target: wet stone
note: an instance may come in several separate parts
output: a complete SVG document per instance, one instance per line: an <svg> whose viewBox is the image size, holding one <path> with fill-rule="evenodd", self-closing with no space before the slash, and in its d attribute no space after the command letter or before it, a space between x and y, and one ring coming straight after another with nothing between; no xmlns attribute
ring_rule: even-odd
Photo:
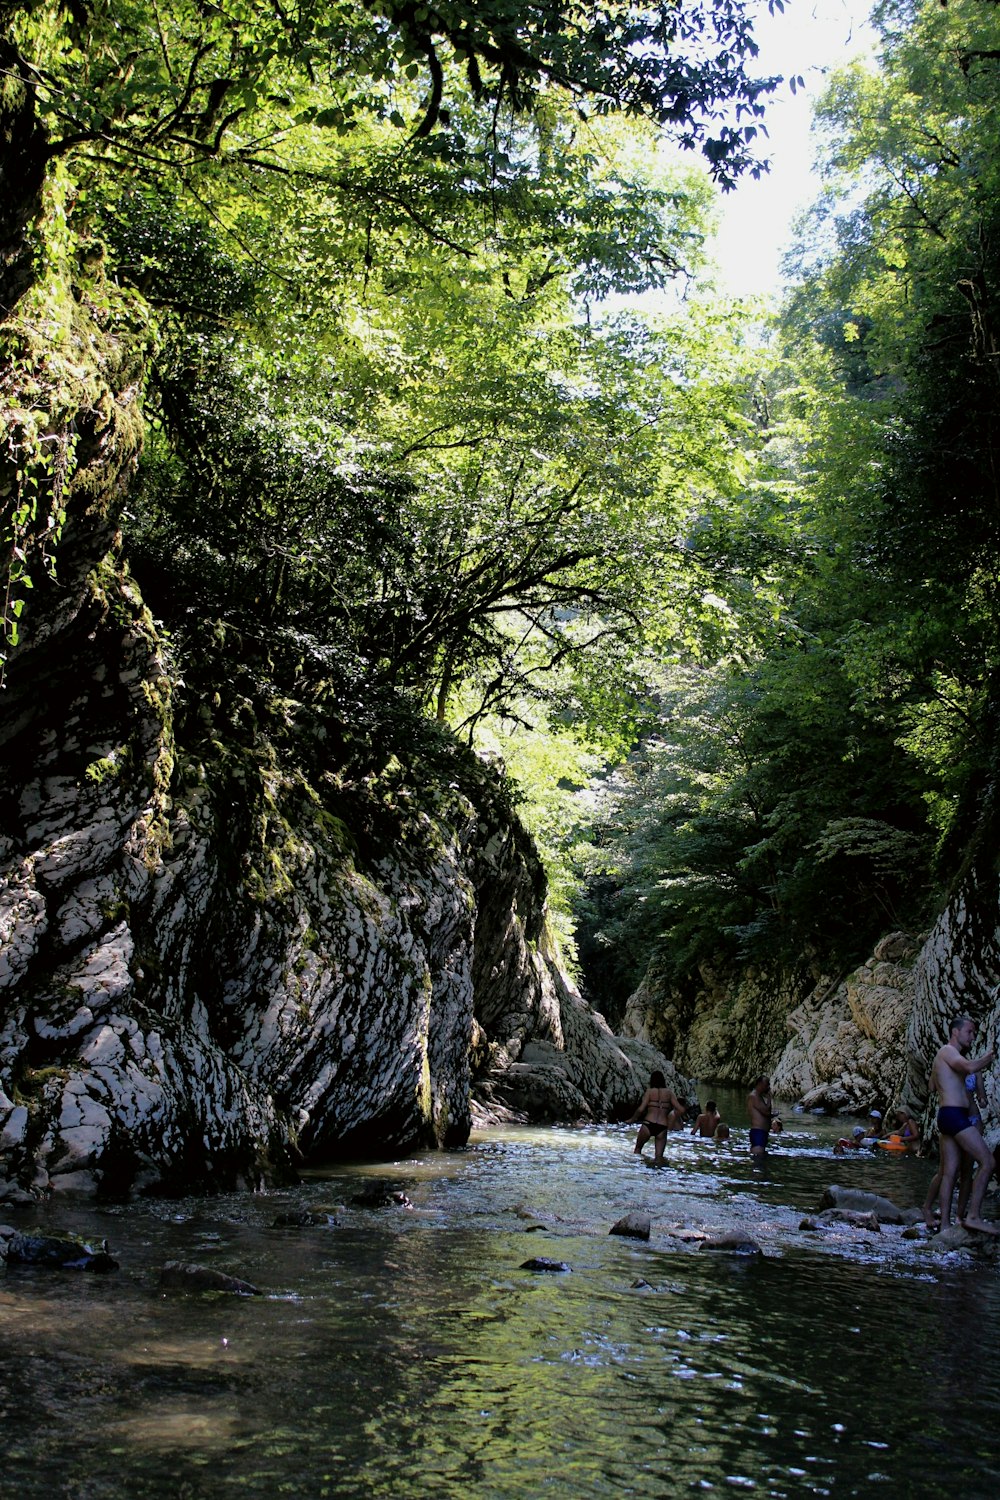
<svg viewBox="0 0 1000 1500"><path fill-rule="evenodd" d="M831 1185L825 1189L819 1205L820 1210L835 1209L876 1215L881 1223L897 1224L908 1220L909 1211L901 1209L889 1199L881 1195L854 1188Z"/></svg>
<svg viewBox="0 0 1000 1500"><path fill-rule="evenodd" d="M523 1262L519 1268L523 1270L554 1273L563 1272L568 1272L572 1269L567 1263L544 1257L536 1257Z"/></svg>
<svg viewBox="0 0 1000 1500"><path fill-rule="evenodd" d="M86 1242L69 1237L39 1235L14 1231L9 1232L4 1228L5 1258L8 1264L30 1265L52 1269L79 1269L103 1273L119 1269L119 1264L111 1255L106 1240L97 1248Z"/></svg>
<svg viewBox="0 0 1000 1500"><path fill-rule="evenodd" d="M617 1221L609 1230L609 1234L645 1240L650 1239L651 1227L651 1221L649 1216L641 1213L630 1213Z"/></svg>
<svg viewBox="0 0 1000 1500"><path fill-rule="evenodd" d="M700 1250L750 1256L763 1256L763 1250L755 1240L738 1230L733 1230L711 1236L703 1240L699 1247Z"/></svg>
<svg viewBox="0 0 1000 1500"><path fill-rule="evenodd" d="M837 1208L826 1210L819 1214L816 1220L817 1226L842 1225L875 1233L881 1233L881 1227L879 1219L874 1212L867 1213L846 1209Z"/></svg>
<svg viewBox="0 0 1000 1500"><path fill-rule="evenodd" d="M198 1264L170 1261L161 1268L159 1285L182 1290L221 1292L245 1296L260 1295L260 1289L246 1281L215 1269Z"/></svg>

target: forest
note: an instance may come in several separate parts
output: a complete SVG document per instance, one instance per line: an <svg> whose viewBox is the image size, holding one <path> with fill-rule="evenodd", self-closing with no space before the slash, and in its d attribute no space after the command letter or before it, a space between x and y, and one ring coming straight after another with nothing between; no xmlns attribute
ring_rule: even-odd
<svg viewBox="0 0 1000 1500"><path fill-rule="evenodd" d="M71 414L88 400L73 335L82 306L112 351L128 346L141 396L142 455L113 544L163 631L192 718L212 699L240 735L241 715L323 740L340 766L379 767L410 737L432 748L459 738L496 765L542 852L565 958L613 1019L652 959L679 985L703 963L858 962L882 931L925 926L953 882L995 777L1000 539L1000 9L986 0L884 0L873 8L879 54L832 76L815 120L824 194L801 224L786 297L777 313L726 298L713 283L710 242L719 193L766 168L768 98L795 83L758 74L752 8L742 0L567 4L562 0L322 0L256 5L243 0L3 0L0 50L6 106L30 96L36 121L1 182L4 630L11 690L39 596L57 585L72 538L63 503L81 441ZM34 228L16 231L34 194Z"/></svg>

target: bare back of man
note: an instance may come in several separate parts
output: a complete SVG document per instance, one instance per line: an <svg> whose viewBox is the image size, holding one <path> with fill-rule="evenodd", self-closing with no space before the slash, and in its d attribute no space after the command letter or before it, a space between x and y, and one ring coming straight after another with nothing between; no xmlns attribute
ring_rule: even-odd
<svg viewBox="0 0 1000 1500"><path fill-rule="evenodd" d="M968 1074L977 1072L994 1062L993 1050L971 1060L966 1054L975 1037L975 1024L969 1017L959 1017L951 1026L949 1041L939 1049L932 1065L930 1080L938 1095L939 1107L937 1120L941 1146L940 1220L942 1229L950 1226L952 1193L963 1155L969 1156L979 1167L973 1182L967 1211L962 1222L965 1227L994 1235L1000 1232L994 1225L986 1223L981 1216L981 1207L994 1165L993 1155L970 1116L965 1080Z"/></svg>

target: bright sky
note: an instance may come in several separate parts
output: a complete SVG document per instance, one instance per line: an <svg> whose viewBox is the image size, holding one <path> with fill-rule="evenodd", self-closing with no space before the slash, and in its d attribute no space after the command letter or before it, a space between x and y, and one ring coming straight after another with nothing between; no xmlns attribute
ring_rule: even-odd
<svg viewBox="0 0 1000 1500"><path fill-rule="evenodd" d="M755 182L750 179L723 198L716 254L725 288L735 295L768 295L781 287L780 259L789 244L792 219L815 198L818 189L811 177L813 142L810 134L811 102L824 90L826 73L854 57L872 54L875 38L867 23L871 0L785 0L785 12L768 16L766 0L760 0L760 17L754 28L760 51L754 71L762 75L802 76L806 87L793 97L786 82L767 102L768 139L761 150L771 158L770 174Z"/></svg>

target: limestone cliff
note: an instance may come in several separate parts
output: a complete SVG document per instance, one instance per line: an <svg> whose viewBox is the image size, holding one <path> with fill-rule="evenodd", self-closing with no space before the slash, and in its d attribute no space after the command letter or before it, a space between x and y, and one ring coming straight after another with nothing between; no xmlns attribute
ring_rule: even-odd
<svg viewBox="0 0 1000 1500"><path fill-rule="evenodd" d="M627 1006L622 1029L666 1052L685 1073L714 1081L740 1085L772 1066L787 1042L787 1018L815 983L815 976L804 966L790 973L779 969L714 970L703 965L695 981L684 988L666 984L654 963Z"/></svg>
<svg viewBox="0 0 1000 1500"><path fill-rule="evenodd" d="M919 1100L907 1088L907 1029L913 1009L920 939L896 932L880 941L870 961L839 980L822 979L789 1013L786 1026L792 1035L773 1067L773 1087L778 1094L800 1100L804 1107L863 1113L874 1106L885 1110L896 1104L921 1105L926 1098L926 1085Z"/></svg>

